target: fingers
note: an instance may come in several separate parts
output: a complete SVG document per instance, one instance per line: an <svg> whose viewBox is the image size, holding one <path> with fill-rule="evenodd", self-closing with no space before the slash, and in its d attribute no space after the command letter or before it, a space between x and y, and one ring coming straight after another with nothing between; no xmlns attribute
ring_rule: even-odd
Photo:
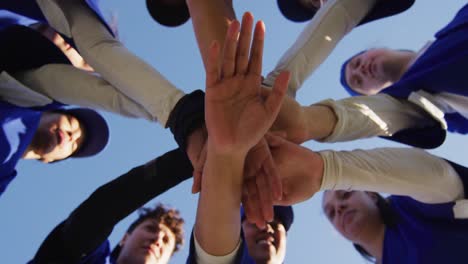
<svg viewBox="0 0 468 264"><path fill-rule="evenodd" d="M248 199L247 200L248 205L250 211L249 214L246 214L250 223L255 223L258 227L262 229L265 228L265 222L263 218L263 214L261 210L260 199L257 191L257 187L255 178L251 179L253 180L247 181L245 182L245 186L247 190Z"/></svg>
<svg viewBox="0 0 468 264"><path fill-rule="evenodd" d="M286 134L284 131L277 131L275 132L270 132L265 135L265 139L266 139L269 146L269 147L273 147L272 148L281 146L285 141L284 136L285 138Z"/></svg>
<svg viewBox="0 0 468 264"><path fill-rule="evenodd" d="M254 74L260 76L261 76L262 66L263 51L265 31L265 26L263 22L259 20L256 24L255 28L253 41L252 43L250 57L250 61L248 67L248 71L250 74Z"/></svg>
<svg viewBox="0 0 468 264"><path fill-rule="evenodd" d="M286 93L287 88L290 77L290 73L288 72L283 72L279 74L280 75L276 78L272 92L269 94L266 100L265 105L267 109L272 115L271 114L272 121L272 123L278 114L281 107L282 102Z"/></svg>
<svg viewBox="0 0 468 264"><path fill-rule="evenodd" d="M274 215L273 210L273 201L270 190L271 190L270 181L268 180L269 176L263 170L257 175L256 180L256 185L260 202L260 206L264 221L265 221L269 222L273 220Z"/></svg>
<svg viewBox="0 0 468 264"><path fill-rule="evenodd" d="M191 192L193 193L191 194L195 194L201 191L201 185L202 171L196 170L194 170L193 181L192 188Z"/></svg>
<svg viewBox="0 0 468 264"><path fill-rule="evenodd" d="M224 46L223 51L223 56L221 76L223 77L229 77L233 76L235 72L236 62L236 52L238 45L238 37L240 25L238 21L234 20L230 25L227 32Z"/></svg>
<svg viewBox="0 0 468 264"><path fill-rule="evenodd" d="M219 79L219 75L218 62L220 54L220 50L219 45L217 41L213 41L209 49L209 54L206 67L206 89L212 87L217 83Z"/></svg>
<svg viewBox="0 0 468 264"><path fill-rule="evenodd" d="M194 173L193 178L192 193L194 194L200 192L201 190L202 179L203 171L207 156L207 146L206 142L205 142L198 156L194 166Z"/></svg>
<svg viewBox="0 0 468 264"><path fill-rule="evenodd" d="M251 196L250 198L247 189L248 189L247 184L247 182L243 189L242 196L242 200L241 198L243 209L244 207L244 213L246 218L249 223L255 223L255 219L263 217L260 215L258 215L260 212L257 208L258 203L255 203L255 202L251 200ZM252 183L255 187L255 182L251 180L251 185Z"/></svg>
<svg viewBox="0 0 468 264"><path fill-rule="evenodd" d="M271 192L271 196L276 200L281 200L282 192L282 183L272 156L271 155L270 151L268 157L267 157L263 164L263 169L265 173L266 177L267 184L266 185L270 187ZM263 203L262 206L264 206Z"/></svg>
<svg viewBox="0 0 468 264"><path fill-rule="evenodd" d="M252 37L253 17L252 13L246 12L243 17L242 22L239 38L239 43L236 55L236 68L235 70L236 74L244 74L247 72L248 66L250 47Z"/></svg>

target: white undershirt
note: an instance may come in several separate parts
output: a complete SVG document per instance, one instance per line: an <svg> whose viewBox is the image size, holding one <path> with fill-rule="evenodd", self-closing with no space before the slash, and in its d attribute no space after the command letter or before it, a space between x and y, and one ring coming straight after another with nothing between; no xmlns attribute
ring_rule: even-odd
<svg viewBox="0 0 468 264"><path fill-rule="evenodd" d="M215 256L210 254L205 251L199 243L196 237L196 233L194 231L194 239L196 258L196 262L200 264L230 264L234 263L235 259L240 248L242 244L242 238L241 240L239 236L239 241L237 245L233 250L232 252L226 255L222 256Z"/></svg>

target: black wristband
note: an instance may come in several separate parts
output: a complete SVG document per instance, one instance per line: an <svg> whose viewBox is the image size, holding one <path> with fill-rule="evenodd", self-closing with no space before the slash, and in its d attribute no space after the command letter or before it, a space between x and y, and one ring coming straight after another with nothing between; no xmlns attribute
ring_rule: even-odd
<svg viewBox="0 0 468 264"><path fill-rule="evenodd" d="M175 139L179 146L179 148L185 152L187 147L187 141L188 137L192 132L201 127L205 123L204 116L205 109L204 104L204 99L205 95L203 91L199 90L198 90L186 95L180 99L172 111L170 115L166 126L169 127L174 136Z"/></svg>

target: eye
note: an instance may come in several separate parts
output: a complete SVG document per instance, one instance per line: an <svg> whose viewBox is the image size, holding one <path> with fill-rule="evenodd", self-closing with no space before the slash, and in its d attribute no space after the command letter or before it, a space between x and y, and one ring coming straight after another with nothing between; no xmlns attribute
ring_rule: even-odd
<svg viewBox="0 0 468 264"><path fill-rule="evenodd" d="M148 232L156 232L158 228L154 225L148 224L150 225L146 225L145 228Z"/></svg>
<svg viewBox="0 0 468 264"><path fill-rule="evenodd" d="M334 209L328 209L326 213L328 218L330 219L328 220L333 220L333 219L335 215L335 213Z"/></svg>
<svg viewBox="0 0 468 264"><path fill-rule="evenodd" d="M358 57L356 57L353 61L352 66L354 69L358 68L361 62L361 59Z"/></svg>
<svg viewBox="0 0 468 264"><path fill-rule="evenodd" d="M347 199L352 195L353 191L347 191L343 193L342 199Z"/></svg>
<svg viewBox="0 0 468 264"><path fill-rule="evenodd" d="M163 242L166 244L168 244L169 240L169 238L166 234L163 238Z"/></svg>

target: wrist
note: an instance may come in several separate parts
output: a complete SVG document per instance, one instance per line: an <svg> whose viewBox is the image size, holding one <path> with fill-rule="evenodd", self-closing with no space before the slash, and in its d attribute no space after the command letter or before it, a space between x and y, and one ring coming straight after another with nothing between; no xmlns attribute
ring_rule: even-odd
<svg viewBox="0 0 468 264"><path fill-rule="evenodd" d="M307 166L308 166L306 170L307 172L307 177L311 180L307 181L310 183L310 189L313 190L313 193L319 191L322 185L323 178L324 174L324 161L321 155L313 151L309 150L309 155L307 155L307 160L303 163Z"/></svg>
<svg viewBox="0 0 468 264"><path fill-rule="evenodd" d="M214 142L213 141L210 137L208 137L207 142L207 157L210 157L220 162L224 162L225 161L233 163L238 163L242 162L243 163L245 159L248 152L248 150L244 150L241 148L236 148L236 146L221 146L221 144L218 144Z"/></svg>

